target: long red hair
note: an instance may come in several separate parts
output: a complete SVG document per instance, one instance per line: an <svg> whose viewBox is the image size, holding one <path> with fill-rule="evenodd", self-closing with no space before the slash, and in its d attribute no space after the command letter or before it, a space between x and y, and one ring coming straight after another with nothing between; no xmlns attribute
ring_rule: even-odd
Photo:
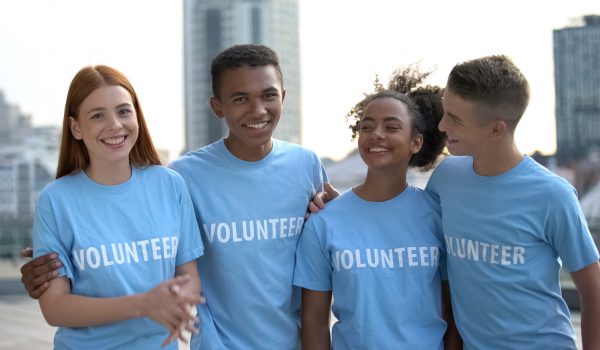
<svg viewBox="0 0 600 350"><path fill-rule="evenodd" d="M85 66L76 74L71 83L68 92L65 106L58 164L56 178L62 177L87 168L90 163L89 154L82 140L75 139L71 132L69 117L78 118L80 106L85 99L95 90L103 86L120 86L127 90L131 96L136 114L139 127L139 135L129 155L130 164L136 166L160 165L161 162L151 139L137 95L131 84L124 74L113 68L103 65Z"/></svg>

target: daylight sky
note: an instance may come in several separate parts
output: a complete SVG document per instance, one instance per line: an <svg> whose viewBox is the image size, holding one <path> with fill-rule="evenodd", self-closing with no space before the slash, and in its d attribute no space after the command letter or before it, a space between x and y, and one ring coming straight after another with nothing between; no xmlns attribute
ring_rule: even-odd
<svg viewBox="0 0 600 350"><path fill-rule="evenodd" d="M531 103L517 131L517 143L523 152L554 153L555 139L552 30L575 24L578 18L586 14L600 14L600 5L597 0L535 2L511 0L499 2L468 0L440 1L360 0L299 0L301 53L303 128L303 144L317 152L319 156L339 159L357 146L351 142L344 115L370 88L376 73L385 83L394 68L417 62L424 69L435 70L430 82L443 85L452 66L460 61L490 54L503 53L511 56L529 79L532 89ZM32 115L35 125L60 124L69 82L78 69L89 64L109 64L124 72L131 80L138 93L153 137L158 147L169 151L175 158L183 146L182 1L172 0L0 0L0 88L10 104L19 105L23 112Z"/></svg>

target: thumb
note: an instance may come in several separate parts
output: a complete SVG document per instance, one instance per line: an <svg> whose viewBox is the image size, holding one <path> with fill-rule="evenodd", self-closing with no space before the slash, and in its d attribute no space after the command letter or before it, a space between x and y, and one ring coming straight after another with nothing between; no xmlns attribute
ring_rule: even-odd
<svg viewBox="0 0 600 350"><path fill-rule="evenodd" d="M332 186L329 182L326 182L324 185L324 189L330 199L332 199L336 197L340 194L338 190Z"/></svg>
<svg viewBox="0 0 600 350"><path fill-rule="evenodd" d="M171 279L170 284L173 285L179 285L184 284L190 280L191 276L188 274L183 274L185 275L181 275L174 277L176 278Z"/></svg>
<svg viewBox="0 0 600 350"><path fill-rule="evenodd" d="M20 251L20 257L27 258L31 258L33 255L33 249L30 247L26 247Z"/></svg>

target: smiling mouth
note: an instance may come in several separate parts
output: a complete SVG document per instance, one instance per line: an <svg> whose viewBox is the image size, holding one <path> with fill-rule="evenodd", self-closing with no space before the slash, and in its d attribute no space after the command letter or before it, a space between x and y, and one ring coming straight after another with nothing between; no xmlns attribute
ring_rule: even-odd
<svg viewBox="0 0 600 350"><path fill-rule="evenodd" d="M266 121L264 122L259 122L255 123L243 124L245 127L256 130L265 128L269 123L270 122Z"/></svg>
<svg viewBox="0 0 600 350"><path fill-rule="evenodd" d="M389 151L389 148L379 147L371 147L373 148L368 148L368 151L371 153L376 153L385 152Z"/></svg>
<svg viewBox="0 0 600 350"><path fill-rule="evenodd" d="M102 142L107 144L110 145L116 145L120 144L124 142L127 136L117 136L119 137L114 137L103 139Z"/></svg>

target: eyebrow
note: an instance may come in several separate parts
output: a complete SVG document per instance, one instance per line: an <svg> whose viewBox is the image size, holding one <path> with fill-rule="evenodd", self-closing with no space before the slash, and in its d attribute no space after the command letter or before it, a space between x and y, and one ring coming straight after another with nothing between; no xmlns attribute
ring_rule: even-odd
<svg viewBox="0 0 600 350"><path fill-rule="evenodd" d="M460 124L464 123L463 122L462 119L458 116L450 112L446 111L447 114L455 121Z"/></svg>
<svg viewBox="0 0 600 350"><path fill-rule="evenodd" d="M387 116L383 118L384 122L393 121L404 123L399 117L393 116ZM374 121L374 118L367 116L366 116L360 121Z"/></svg>
<svg viewBox="0 0 600 350"><path fill-rule="evenodd" d="M249 93L247 92L238 91L231 93L228 98L244 97L249 95ZM274 92L279 93L279 90L276 88L274 87L270 87L265 89L260 93L270 93Z"/></svg>
<svg viewBox="0 0 600 350"><path fill-rule="evenodd" d="M89 110L89 111L85 113L88 114L95 112L103 111L107 109L108 108L101 107L97 107ZM116 106L115 109L116 109L124 107L133 107L131 103L125 102L126 103L122 103Z"/></svg>

